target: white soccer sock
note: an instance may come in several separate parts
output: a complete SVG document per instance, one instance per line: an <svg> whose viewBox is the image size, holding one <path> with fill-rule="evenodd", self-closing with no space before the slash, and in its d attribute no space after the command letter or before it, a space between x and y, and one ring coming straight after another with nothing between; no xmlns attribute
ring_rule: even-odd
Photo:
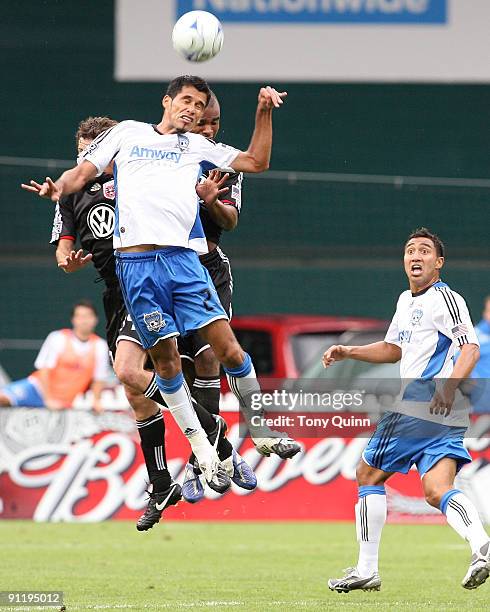
<svg viewBox="0 0 490 612"><path fill-rule="evenodd" d="M357 539L359 543L359 557L357 565L357 569L360 576L365 577L371 576L378 571L378 561L379 547L382 530L386 520L387 512L387 507L385 490L383 486L359 486L359 500L355 507Z"/></svg>
<svg viewBox="0 0 490 612"><path fill-rule="evenodd" d="M258 382L255 370L250 358L249 359L248 364L247 373L239 376L232 374L233 370L227 370L227 378L231 389L242 404L245 399L249 399L251 395L255 393L260 394L261 392L260 386Z"/></svg>
<svg viewBox="0 0 490 612"><path fill-rule="evenodd" d="M173 379L169 380L163 379L157 375L156 382L163 398L168 408L179 427L187 438L192 437L198 432L204 432L191 402L191 395L183 379L182 373Z"/></svg>
<svg viewBox="0 0 490 612"><path fill-rule="evenodd" d="M440 507L442 512L446 515L448 524L463 538L468 541L473 554L478 552L483 545L490 539L483 526L478 513L473 503L463 493L456 489L446 492L442 499Z"/></svg>
<svg viewBox="0 0 490 612"><path fill-rule="evenodd" d="M246 352L242 366L232 369L225 369L230 388L237 398L239 402L242 413L249 427L250 435L254 438L260 437L263 433L264 427L256 426L252 426L251 421L252 417L257 415L261 416L263 413L263 409L255 410L253 406L254 396L259 397L261 393L260 385L259 385L254 367L250 357Z"/></svg>

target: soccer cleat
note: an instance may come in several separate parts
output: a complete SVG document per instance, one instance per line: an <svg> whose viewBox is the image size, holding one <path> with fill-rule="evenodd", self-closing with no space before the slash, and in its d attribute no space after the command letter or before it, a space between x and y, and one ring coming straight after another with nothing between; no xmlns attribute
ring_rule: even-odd
<svg viewBox="0 0 490 612"><path fill-rule="evenodd" d="M175 505L181 500L182 494L180 485L176 483L172 483L169 488L162 492L156 493L149 493L149 498L148 505L143 515L138 520L136 525L137 531L145 531L151 529L155 524L159 522L163 512L168 506Z"/></svg>
<svg viewBox="0 0 490 612"><path fill-rule="evenodd" d="M462 587L470 590L475 589L482 585L488 578L490 574L490 541L481 547L479 553L473 553L468 571L462 582Z"/></svg>
<svg viewBox="0 0 490 612"><path fill-rule="evenodd" d="M379 591L381 587L381 580L379 575L376 571L371 577L361 577L356 568L346 568L344 577L337 579L328 579L328 585L329 589L340 593L347 593L354 590L373 591Z"/></svg>
<svg viewBox="0 0 490 612"><path fill-rule="evenodd" d="M285 437L283 438L254 438L253 441L256 449L258 453L268 458L272 454L277 454L281 459L290 459L302 450L301 444L290 438Z"/></svg>
<svg viewBox="0 0 490 612"><path fill-rule="evenodd" d="M217 421L216 439L212 446L203 431L189 438L190 443L195 456L194 470L196 474L202 473L209 487L215 491L221 494L231 487L231 481L217 454L216 447L220 438L220 433L223 426L224 420L220 417Z"/></svg>
<svg viewBox="0 0 490 612"><path fill-rule="evenodd" d="M211 489L221 494L227 491L231 486L231 480L223 464L218 460L216 467L211 474L204 472L204 476L207 484ZM196 460L194 464L194 474L200 474L203 472L202 467Z"/></svg>
<svg viewBox="0 0 490 612"><path fill-rule="evenodd" d="M257 479L252 469L238 453L233 449L232 455L222 462L228 475L230 476L232 481L238 486L247 490L252 490L256 488L257 484Z"/></svg>
<svg viewBox="0 0 490 612"><path fill-rule="evenodd" d="M185 500L190 503L195 503L201 500L204 496L204 488L200 479L200 475L195 473L193 464L187 463L185 468L183 485L182 486L182 495Z"/></svg>

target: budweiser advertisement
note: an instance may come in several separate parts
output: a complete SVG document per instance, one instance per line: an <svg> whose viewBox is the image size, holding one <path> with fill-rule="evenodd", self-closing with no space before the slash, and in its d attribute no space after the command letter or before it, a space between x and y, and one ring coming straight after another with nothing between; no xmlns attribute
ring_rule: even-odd
<svg viewBox="0 0 490 612"><path fill-rule="evenodd" d="M147 475L133 418L127 411L108 411L97 415L88 410L54 411L38 409L1 409L0 414L0 519L33 519L37 521L100 521L110 519L136 519L147 506ZM356 498L355 469L373 428L366 419L355 435L349 427L344 431L336 426L324 436L302 438L305 451L285 462L274 456L267 458L259 456L249 438L243 436L244 428L236 411L224 412L229 428L229 440L257 473L258 487L251 493L235 486L222 497L207 488L206 499L194 506L183 502L165 512L165 518L175 520L353 520ZM490 512L486 501L490 487L490 415L482 415L472 420L466 443L475 461L463 468L458 477L458 486L474 500L486 522L490 522ZM407 476L397 475L390 479L387 489L390 520L438 522L441 515L424 501L417 472L410 472ZM169 414L166 415L167 465L173 477L181 482L190 447Z"/></svg>

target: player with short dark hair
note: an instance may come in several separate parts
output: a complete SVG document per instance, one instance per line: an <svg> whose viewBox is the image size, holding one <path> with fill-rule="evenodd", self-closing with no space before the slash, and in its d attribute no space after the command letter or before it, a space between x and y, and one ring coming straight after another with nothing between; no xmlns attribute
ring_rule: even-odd
<svg viewBox="0 0 490 612"><path fill-rule="evenodd" d="M82 300L77 301L72 307L70 315L72 317L75 315L77 308L81 307L92 311L93 315L97 318L98 317L96 308L95 307L93 303L89 300L85 299L80 299Z"/></svg>
<svg viewBox="0 0 490 612"><path fill-rule="evenodd" d="M443 243L440 238L425 227L422 227L417 229L410 234L407 239L407 245L412 239L419 238L426 238L433 243L436 253L438 257L445 257L445 248Z"/></svg>
<svg viewBox="0 0 490 612"><path fill-rule="evenodd" d="M475 589L486 581L490 573L490 541L473 503L454 484L455 475L464 464L471 462L471 457L464 446L464 436L469 423L469 408L459 390L460 383L469 376L479 357L479 343L464 299L439 278L444 262L444 246L437 236L424 227L410 234L404 246L404 266L410 287L400 295L394 316L384 341L362 346L332 346L324 353L323 362L326 368L345 358L374 363L400 363L402 391L393 408L383 416L365 450L357 469L359 500L355 508L359 555L357 567L348 569L342 578L328 580L329 589L339 592L358 590L379 590L381 585L378 569L378 549L387 510L384 483L395 473L407 473L413 465L417 466L427 502L444 513L450 526L471 545L472 556L470 566L462 582L464 588ZM455 361L455 353L458 348L461 352Z"/></svg>
<svg viewBox="0 0 490 612"><path fill-rule="evenodd" d="M112 162L117 170L117 211L114 235L117 263L116 269L127 307L144 348L148 350L156 370L156 383L169 409L189 441L207 481L218 475L222 469L217 453L208 440L195 414L183 377L180 358L173 338L200 329L224 366L233 389L250 421L252 417L248 398L260 390L250 356L243 351L233 334L208 273L200 264L197 255L208 251L203 230L199 219L196 193L219 196L220 190L215 181L208 179L196 189L197 179L205 169L232 167L235 171L261 172L268 168L272 141L272 109L282 106L284 95L269 87L261 88L258 98L255 127L248 149L240 151L226 145L213 143L199 135L190 133L202 115L208 103L208 93L185 84L173 97L166 95L162 101L164 112L159 125L152 125L135 121L124 121L102 134L86 149L78 166L64 172L55 183L48 176L42 185L33 181L22 188L55 201L63 195L79 190ZM301 449L295 442L271 430L255 431L253 437L257 450L265 455L291 456Z"/></svg>
<svg viewBox="0 0 490 612"><path fill-rule="evenodd" d="M191 87L197 91L205 94L206 98L205 106L207 106L211 97L211 91L206 81L199 77L192 75L182 75L171 80L167 88L165 95L173 99L181 92L184 87Z"/></svg>
<svg viewBox="0 0 490 612"><path fill-rule="evenodd" d="M144 457L152 489L147 509L136 524L139 531L150 529L159 520L165 508L176 503L181 497L180 485L172 482L167 468L164 437L165 433L163 414L157 404L165 405L155 382L155 374L145 369L146 354L126 309L115 270L115 260L112 242L115 218L114 209L115 192L112 171L110 165L103 174L86 184L83 190L69 196L61 198L56 208L51 242L57 245L56 255L59 267L66 272L75 272L92 260L106 286L104 293L104 308L106 316L106 333L116 374L123 385L129 402L134 411ZM215 419L195 401L194 406L201 424L217 448L221 461L231 462L233 448L225 436L226 426L221 418ZM101 118L94 124L93 117L81 122L80 126L90 126L91 134L118 123L108 118ZM79 129L77 146L80 153L93 142L85 130ZM223 479L218 484L211 482L211 487L221 493L228 488L229 479ZM82 247L77 253L72 249L77 237ZM236 476L233 481L241 487L241 479ZM84 250L89 254L84 256Z"/></svg>

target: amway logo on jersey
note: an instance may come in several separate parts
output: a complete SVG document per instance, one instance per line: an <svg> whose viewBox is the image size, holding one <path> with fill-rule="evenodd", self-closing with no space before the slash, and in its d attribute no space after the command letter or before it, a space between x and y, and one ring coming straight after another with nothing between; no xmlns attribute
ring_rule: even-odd
<svg viewBox="0 0 490 612"><path fill-rule="evenodd" d="M447 23L447 0L177 0L177 17L188 11L195 10L204 10L212 12L221 20L225 22L279 22L302 23L307 22L322 23L374 23L378 24L389 23Z"/></svg>
<svg viewBox="0 0 490 612"><path fill-rule="evenodd" d="M87 216L87 221L94 237L100 239L109 237L113 235L115 223L115 215L114 210L109 204L100 204L91 208Z"/></svg>
<svg viewBox="0 0 490 612"><path fill-rule="evenodd" d="M135 157L139 159L166 160L176 163L180 161L182 154L175 151L168 151L159 149L155 149L143 147L139 147L135 145L131 150L130 157Z"/></svg>

